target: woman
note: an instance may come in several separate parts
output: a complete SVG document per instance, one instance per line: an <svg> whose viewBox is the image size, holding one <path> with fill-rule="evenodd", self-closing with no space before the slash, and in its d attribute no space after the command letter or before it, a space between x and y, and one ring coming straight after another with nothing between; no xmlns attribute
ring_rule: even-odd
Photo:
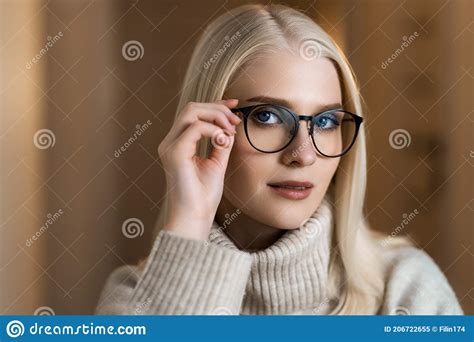
<svg viewBox="0 0 474 342"><path fill-rule="evenodd" d="M118 268L109 276L96 309L97 314L426 314L463 314L455 294L440 269L428 255L400 238L388 240L371 230L363 213L366 179L365 133L359 90L347 60L328 34L303 13L281 5L244 5L224 14L210 24L196 46L186 75L174 125L157 150L166 172L167 196L158 219L158 232L149 257L137 266L125 265Z"/></svg>

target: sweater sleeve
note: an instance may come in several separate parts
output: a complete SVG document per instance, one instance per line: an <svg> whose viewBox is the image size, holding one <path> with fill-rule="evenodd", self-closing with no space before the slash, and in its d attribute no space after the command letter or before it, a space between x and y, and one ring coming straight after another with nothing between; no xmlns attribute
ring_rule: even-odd
<svg viewBox="0 0 474 342"><path fill-rule="evenodd" d="M380 314L385 315L464 315L463 311L458 301L457 297L444 274L432 258L427 253L420 249L411 246L398 248L395 252L389 252L391 261L387 274L384 301Z"/></svg>
<svg viewBox="0 0 474 342"><path fill-rule="evenodd" d="M158 233L142 272L137 266L123 265L114 270L109 276L100 295L99 301L95 311L95 315L204 315L239 314L248 278L250 273L252 258L250 254L210 243L206 241L185 238L163 230Z"/></svg>

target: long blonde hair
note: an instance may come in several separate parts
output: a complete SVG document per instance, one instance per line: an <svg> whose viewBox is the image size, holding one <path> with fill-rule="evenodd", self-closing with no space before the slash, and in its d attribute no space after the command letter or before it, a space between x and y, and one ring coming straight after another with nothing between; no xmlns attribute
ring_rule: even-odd
<svg viewBox="0 0 474 342"><path fill-rule="evenodd" d="M237 7L220 16L210 23L195 47L184 81L176 115L180 112L184 105L190 101L203 102L210 102L222 99L228 86L243 68L258 55L282 49L292 49L307 58L318 57L328 57L338 70L345 109L363 116L360 93L354 74L344 54L328 34L310 18L297 10L281 5L266 5L256 4ZM363 213L366 185L366 144L365 131L362 125L356 142L349 153L341 157L340 163L332 184L328 191L334 191L333 197L335 201L334 211L335 225L332 251L329 269L329 299L336 298L337 304L330 314L376 314L381 304L384 291L384 278L385 262L382 255L381 242L382 235L371 230ZM201 139L198 145L197 154L203 158L207 157L212 147L209 139ZM160 210L155 230L155 237L164 223L168 204L166 196Z"/></svg>

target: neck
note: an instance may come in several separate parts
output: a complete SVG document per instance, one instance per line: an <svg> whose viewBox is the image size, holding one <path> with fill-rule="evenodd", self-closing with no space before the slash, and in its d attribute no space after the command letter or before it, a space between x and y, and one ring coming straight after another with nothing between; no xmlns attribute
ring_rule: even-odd
<svg viewBox="0 0 474 342"><path fill-rule="evenodd" d="M228 212L236 212L237 209L232 206L224 198L223 201L225 201L224 205L219 207L216 213L215 220L220 227L225 227L225 232L236 246L242 251L251 252L262 250L267 248L275 243L287 230L273 227L263 224L242 213L232 220L227 220ZM227 208L233 208L229 211Z"/></svg>
<svg viewBox="0 0 474 342"><path fill-rule="evenodd" d="M313 314L325 314L335 304L333 296L329 290L328 280L331 251L331 242L333 230L333 212L332 199L327 196L322 201L318 208L305 223L296 229L286 230L262 226L265 244L258 244L252 243L243 246L247 249L256 245L260 250L250 253L253 258L252 264L243 299L241 313L246 314L286 314L294 312L306 312L310 309ZM242 250L242 246L235 243L231 236L236 235L242 239L251 242L249 236L255 236L250 229L246 229L244 222L253 222L244 217L243 213L233 216L222 214L231 212L225 210L220 212L212 226L209 241L214 244L234 250ZM277 236L275 232L282 234L280 238L267 248L262 247ZM245 231L241 232L235 231L236 227ZM261 241L260 237L254 241Z"/></svg>

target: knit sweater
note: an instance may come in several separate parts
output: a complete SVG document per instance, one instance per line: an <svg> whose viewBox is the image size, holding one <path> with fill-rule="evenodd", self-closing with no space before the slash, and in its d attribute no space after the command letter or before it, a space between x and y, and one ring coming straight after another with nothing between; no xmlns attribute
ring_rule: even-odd
<svg viewBox="0 0 474 342"><path fill-rule="evenodd" d="M225 230L214 221L207 241L184 238L169 231L162 230L158 233L144 268L140 269L135 265L123 265L115 269L109 276L101 293L95 314L102 315L138 315L142 314L171 315L324 315L329 313L338 300L328 297L328 274L333 226L333 208L326 196L319 207L309 219L297 229L288 230L273 244L265 249L254 252L242 252L228 236ZM375 314L450 315L463 314L456 296L443 273L431 258L423 251L414 247L402 247L387 251L388 265L385 277L386 285L382 304Z"/></svg>

